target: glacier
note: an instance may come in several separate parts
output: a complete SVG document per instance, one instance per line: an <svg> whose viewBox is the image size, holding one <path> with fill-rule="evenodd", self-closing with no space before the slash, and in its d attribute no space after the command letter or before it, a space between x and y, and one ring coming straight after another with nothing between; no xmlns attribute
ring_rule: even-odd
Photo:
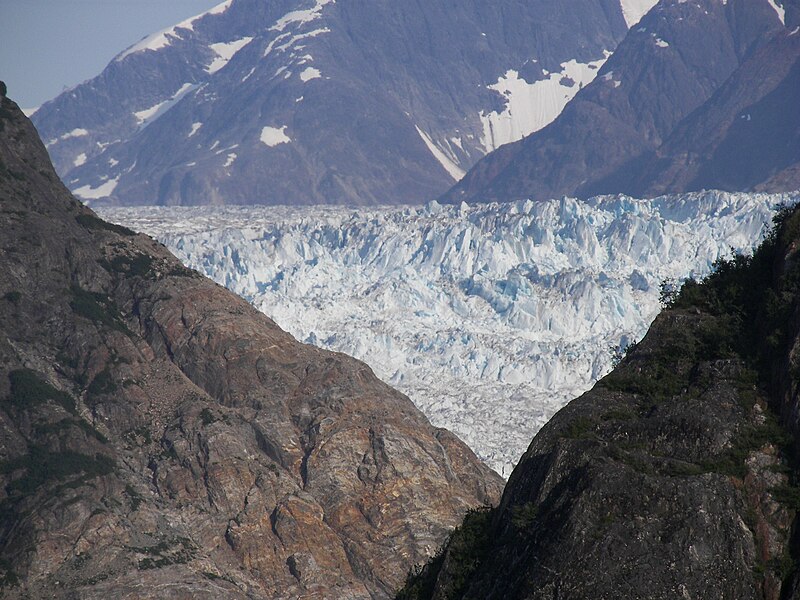
<svg viewBox="0 0 800 600"><path fill-rule="evenodd" d="M472 206L428 205L358 209L329 206L297 207L150 207L99 209L101 216L156 237L188 265L238 293L300 340L362 359L383 379L409 396L436 426L446 427L457 434L490 466L507 477L535 433L564 404L588 389L611 368L614 354L642 337L659 310L660 283L708 274L716 260L735 251L749 252L767 231L777 206L797 202L796 196L730 193L711 191L640 200L625 195Z"/></svg>

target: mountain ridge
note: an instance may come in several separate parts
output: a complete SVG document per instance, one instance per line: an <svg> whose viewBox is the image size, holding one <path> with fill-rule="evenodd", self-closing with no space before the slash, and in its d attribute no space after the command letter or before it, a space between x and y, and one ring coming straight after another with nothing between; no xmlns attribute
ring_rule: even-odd
<svg viewBox="0 0 800 600"><path fill-rule="evenodd" d="M408 399L379 381L364 363L298 343L246 302L181 265L162 245L129 229L103 221L73 198L59 181L32 126L11 100L0 97L0 221L0 304L0 566L0 583L4 597L80 597L241 598L314 597L389 598L409 564L429 553L465 509L496 500L502 481L450 432L432 427Z"/></svg>
<svg viewBox="0 0 800 600"><path fill-rule="evenodd" d="M763 143L752 149L746 137L730 144L727 157L738 165L727 170L723 162L706 159L708 130L706 121L726 130L731 126L728 105L735 105L746 114L748 97L755 101L753 90L770 93L760 73L797 58L797 45L793 36L796 10L787 1L785 17L769 1L709 0L694 3L662 0L631 30L599 72L599 76L580 91L551 125L482 159L441 198L446 202L508 200L576 195L583 198L603 193L622 193L651 196L719 187L727 191L793 191L800 183L789 179L780 187L765 187L772 173L761 163L748 179L734 177L739 169L762 152ZM752 123L750 137L767 138L776 131L791 132L795 144L782 149L781 161L793 163L800 159L795 148L798 136L791 122L782 130L783 118L779 112L762 115L762 121ZM704 168L712 171L699 180L690 174ZM758 67L747 64L759 51L763 54ZM784 100L791 106L791 83L787 81ZM701 127L707 134L687 138L687 133ZM714 174L717 169L728 174L729 181ZM738 86L729 82L738 78L742 80Z"/></svg>
<svg viewBox="0 0 800 600"><path fill-rule="evenodd" d="M543 1L506 0L490 7L473 0L455 6L440 1L415 6L383 1L352 3L294 0L266 4L253 0L234 0L183 24L158 33L119 55L101 74L43 105L32 117L67 185L85 200L135 204L353 203L360 204L424 202L444 192L462 172L488 151L551 121L584 82L588 82L628 29L620 0L583 1L569 8ZM652 1L626 3L634 8Z"/></svg>

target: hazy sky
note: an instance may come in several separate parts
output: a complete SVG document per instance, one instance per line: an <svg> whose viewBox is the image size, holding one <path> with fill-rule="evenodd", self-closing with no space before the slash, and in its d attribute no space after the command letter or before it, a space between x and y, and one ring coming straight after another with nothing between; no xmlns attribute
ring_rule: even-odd
<svg viewBox="0 0 800 600"><path fill-rule="evenodd" d="M97 75L117 53L149 34L167 27L218 4L223 0L0 0L0 79L7 83L9 96L24 108L34 107L54 97L64 89Z"/></svg>

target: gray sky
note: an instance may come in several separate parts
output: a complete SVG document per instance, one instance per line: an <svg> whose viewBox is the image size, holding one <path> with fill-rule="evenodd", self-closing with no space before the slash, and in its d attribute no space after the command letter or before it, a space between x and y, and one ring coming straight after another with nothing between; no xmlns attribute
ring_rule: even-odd
<svg viewBox="0 0 800 600"><path fill-rule="evenodd" d="M66 87L70 87L98 74L117 53L149 34L167 27L219 4L223 0L0 0L0 78L8 84L8 96L24 108L35 107L59 94Z"/></svg>

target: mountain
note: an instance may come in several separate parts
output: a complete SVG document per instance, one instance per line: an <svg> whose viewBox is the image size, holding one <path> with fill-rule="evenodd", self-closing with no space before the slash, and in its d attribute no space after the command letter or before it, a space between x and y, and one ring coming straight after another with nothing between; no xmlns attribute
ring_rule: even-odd
<svg viewBox="0 0 800 600"><path fill-rule="evenodd" d="M588 83L628 30L656 0L575 0L568 5L548 0L503 0L489 5L478 0L417 2L308 0L228 0L212 10L153 35L121 53L96 77L46 103L32 116L60 175L79 198L123 204L275 204L424 202L441 194L483 155L550 123L582 86Z"/></svg>
<svg viewBox="0 0 800 600"><path fill-rule="evenodd" d="M684 120L649 160L639 176L626 175L632 188L643 194L658 194L670 189L752 189L772 191L800 189L800 111L796 110L800 103L800 36L795 28L794 33L783 32L755 52L703 106Z"/></svg>
<svg viewBox="0 0 800 600"><path fill-rule="evenodd" d="M409 396L431 421L456 433L488 464L507 477L534 435L560 407L587 390L612 367L612 350L641 339L658 312L661 283L707 274L714 262L734 249L749 253L766 231L777 204L797 202L798 196L709 192L642 200L619 196L466 206L438 205L349 209L340 207L137 207L102 209L102 217L156 237L183 261L251 302L298 339L368 361L378 376Z"/></svg>
<svg viewBox="0 0 800 600"><path fill-rule="evenodd" d="M496 501L503 482L451 433L432 426L407 398L378 380L363 362L298 343L245 301L180 264L160 243L102 220L74 199L60 182L33 127L0 85L0 430L0 586L4 598L388 598L410 566L431 553L467 509Z"/></svg>
<svg viewBox="0 0 800 600"><path fill-rule="evenodd" d="M786 9L771 0L662 0L628 34L593 82L583 88L551 125L484 158L443 197L448 202L483 201L570 196L586 197L601 193L625 193L643 196L691 191L712 187L733 191L764 190L785 191L800 187L790 167L798 161L798 132L794 107L797 94L793 66L797 63L800 16L794 3L785 3ZM774 146L767 141L778 131L780 136Z"/></svg>
<svg viewBox="0 0 800 600"><path fill-rule="evenodd" d="M797 464L798 354L800 311L800 209L782 212L780 230L769 236L752 258L739 257L723 263L701 284L692 282L667 300L668 309L659 316L644 339L628 351L616 369L586 394L567 405L535 437L510 478L498 509L472 511L435 559L411 576L398 598L571 599L647 598L654 600L680 598L797 599L800 588L796 520L800 495Z"/></svg>

